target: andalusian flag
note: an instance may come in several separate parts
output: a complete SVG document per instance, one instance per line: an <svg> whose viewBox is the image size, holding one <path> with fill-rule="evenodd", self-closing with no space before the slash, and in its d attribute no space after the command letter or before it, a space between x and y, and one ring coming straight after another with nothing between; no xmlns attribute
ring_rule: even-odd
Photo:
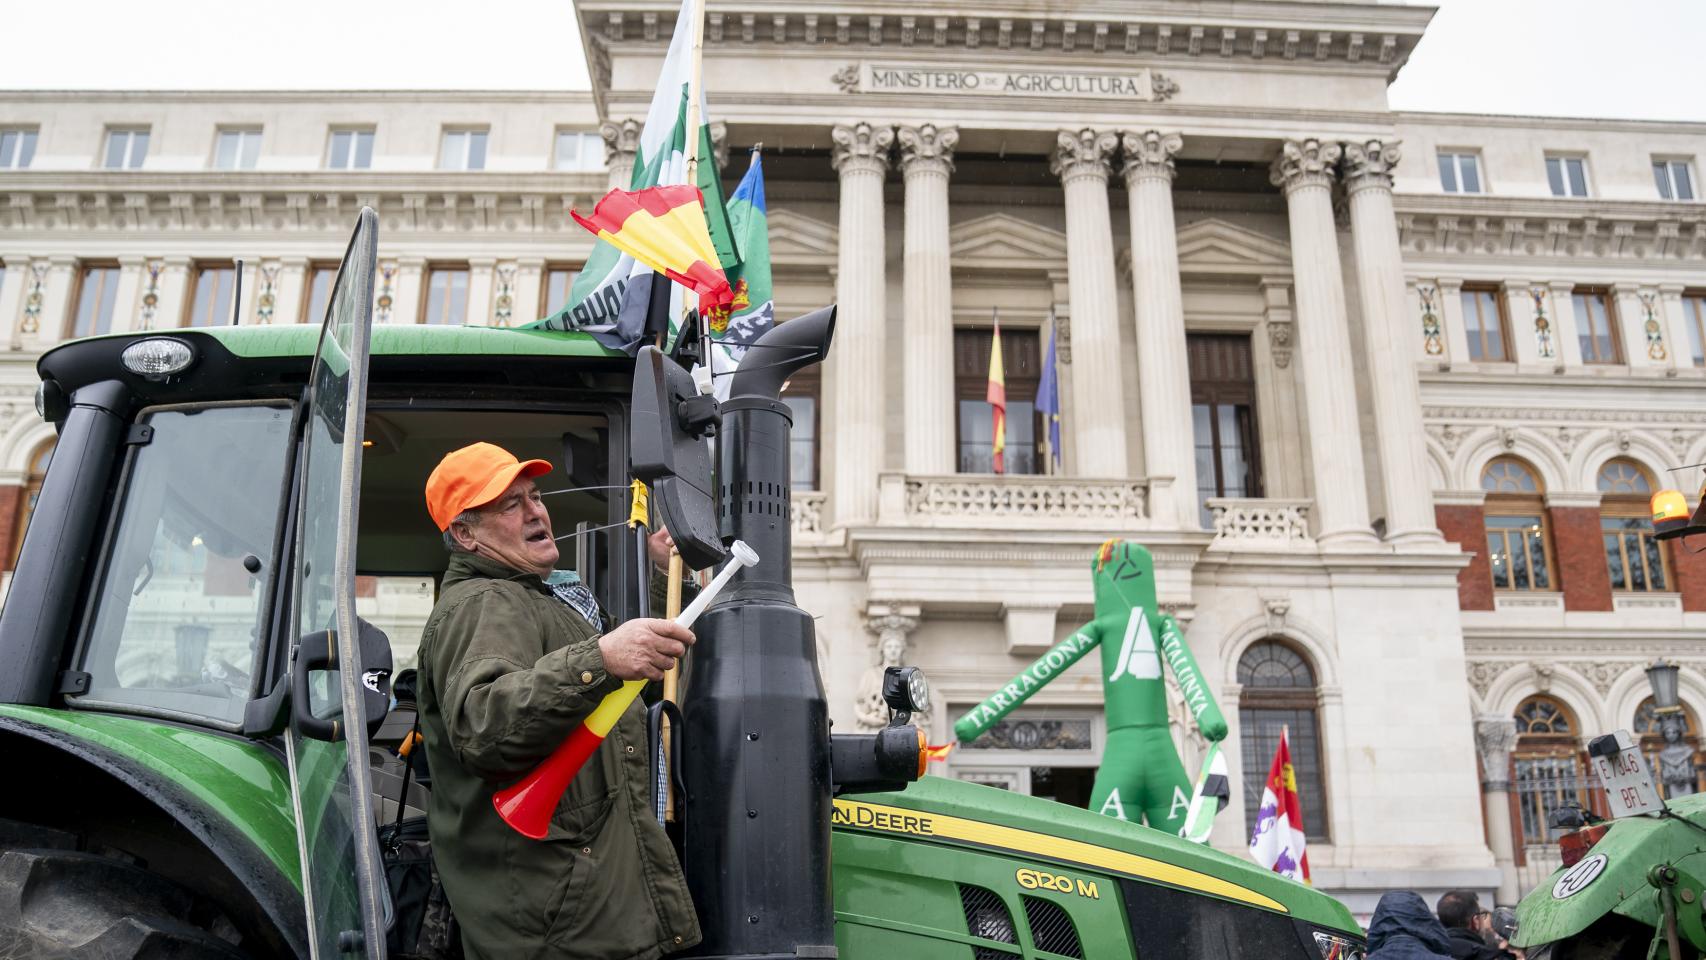
<svg viewBox="0 0 1706 960"><path fill-rule="evenodd" d="M992 469L995 474L1004 474L1004 462L1006 411L1005 383L998 315L994 319L994 330L989 367L986 399L992 408Z"/></svg>
<svg viewBox="0 0 1706 960"><path fill-rule="evenodd" d="M725 376L736 368L750 345L774 325L774 307L764 178L760 153L755 149L752 153L748 170L730 198L727 209L729 223L743 257L741 264L726 271L732 290L733 301L728 308L709 312L709 328L713 343L715 395L721 400L727 400L731 377Z"/></svg>
<svg viewBox="0 0 1706 960"><path fill-rule="evenodd" d="M644 329L653 289L649 269L615 247L603 242L596 245L572 286L567 304L557 313L528 325L526 329L580 330L592 333L609 346L636 349ZM629 189L636 191L655 186L686 184L687 105L690 74L693 3L684 1L642 132ZM739 249L730 232L720 178L712 154L709 118L701 95L698 130L690 132L699 141L696 184L703 193L709 230L719 261L726 270L740 263ZM680 290L671 287L670 324L678 323L684 308Z"/></svg>
<svg viewBox="0 0 1706 960"><path fill-rule="evenodd" d="M1305 827L1296 785L1295 771L1290 758L1287 731L1282 728L1277 750L1265 784L1250 844L1252 857L1259 864L1275 872L1307 884L1311 882L1306 853Z"/></svg>
<svg viewBox="0 0 1706 960"><path fill-rule="evenodd" d="M702 306L709 310L724 308L732 301L731 290L712 243L699 189L679 184L636 191L613 190L597 204L591 218L570 211L577 223L637 262L697 292Z"/></svg>

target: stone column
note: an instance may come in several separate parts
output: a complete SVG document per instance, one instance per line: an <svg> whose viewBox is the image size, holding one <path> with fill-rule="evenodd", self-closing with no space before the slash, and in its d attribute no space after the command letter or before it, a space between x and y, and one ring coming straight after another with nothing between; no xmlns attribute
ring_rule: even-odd
<svg viewBox="0 0 1706 960"><path fill-rule="evenodd" d="M1398 145L1372 140L1345 144L1345 179L1348 195L1364 336L1366 371L1374 406L1374 420L1385 504L1386 540L1397 546L1443 543L1436 527L1422 429L1423 417L1405 307L1405 283L1393 207L1391 170L1399 160Z"/></svg>
<svg viewBox="0 0 1706 960"><path fill-rule="evenodd" d="M248 252L241 257L243 267L235 273L241 280L240 302L235 305L234 315L224 318L220 323L231 323L234 317L239 325L251 325L257 321L256 313L262 286L260 272L262 261L260 256ZM234 271L237 265L233 262ZM234 289L234 297L238 293Z"/></svg>
<svg viewBox="0 0 1706 960"><path fill-rule="evenodd" d="M114 294L114 306L111 328L113 333L128 332L138 329L140 292L146 275L147 257L126 255L119 257L120 272Z"/></svg>
<svg viewBox="0 0 1706 960"><path fill-rule="evenodd" d="M904 318L907 335L904 364L905 421L905 470L912 474L947 474L955 471L955 414L952 295L949 247L948 182L953 168L952 153L958 139L957 127L902 126L896 132L905 187L904 228Z"/></svg>
<svg viewBox="0 0 1706 960"><path fill-rule="evenodd" d="M492 258L474 258L469 261L469 273L467 311L461 322L466 324L487 325L493 324L494 305L493 301L496 260Z"/></svg>
<svg viewBox="0 0 1706 960"><path fill-rule="evenodd" d="M1373 544L1365 484L1353 364L1350 351L1343 283L1331 197L1333 170L1342 153L1340 146L1311 139L1285 142L1271 169L1270 182L1282 187L1287 200L1295 289L1298 379L1303 388L1310 433L1310 451L1319 543L1325 548L1356 548Z"/></svg>
<svg viewBox="0 0 1706 960"><path fill-rule="evenodd" d="M30 258L25 255L8 253L0 257L0 265L4 265L4 278L0 280L0 324L9 336L8 348L14 350L21 349L19 326L21 322L25 292L33 283Z"/></svg>
<svg viewBox="0 0 1706 960"><path fill-rule="evenodd" d="M1650 348L1646 328L1646 305L1643 301L1643 291L1635 283L1616 283L1612 288L1613 325L1621 342L1624 362L1631 368L1660 369L1667 367L1671 345L1665 333L1665 324L1661 314L1656 317L1660 342L1655 348Z"/></svg>
<svg viewBox="0 0 1706 960"><path fill-rule="evenodd" d="M426 261L421 258L400 258L397 263L392 302L389 318L392 323L420 324L422 305L425 295L424 286Z"/></svg>
<svg viewBox="0 0 1706 960"><path fill-rule="evenodd" d="M835 524L843 524L873 520L877 504L877 475L884 467L886 386L884 381L886 284L883 186L894 136L892 128L862 123L834 126L832 163L839 176L840 202L837 278L838 311L836 347L831 353L830 399L827 438L832 447L830 496Z"/></svg>
<svg viewBox="0 0 1706 960"><path fill-rule="evenodd" d="M1474 361L1469 351L1465 314L1462 299L1462 280L1455 278L1439 278L1435 287L1436 307L1441 320L1446 348L1446 358L1451 366L1461 367ZM1507 348L1506 362L1515 362L1514 352Z"/></svg>
<svg viewBox="0 0 1706 960"><path fill-rule="evenodd" d="M1254 332L1252 342L1257 398L1257 421L1260 426L1263 489L1265 496L1275 498L1305 498L1307 494L1304 478L1307 471L1304 456L1306 431L1300 418L1292 367L1294 335L1289 276L1262 276L1259 281L1263 302L1263 325Z"/></svg>
<svg viewBox="0 0 1706 960"><path fill-rule="evenodd" d="M542 288L545 260L541 258L521 258L516 261L513 285L514 311L510 325L518 326L545 316L545 311L551 309L551 305L542 305L543 292Z"/></svg>
<svg viewBox="0 0 1706 960"><path fill-rule="evenodd" d="M304 257L288 257L280 259L274 281L274 312L272 322L278 324L316 323L324 319L304 316L310 261Z"/></svg>
<svg viewBox="0 0 1706 960"><path fill-rule="evenodd" d="M1551 362L1555 368L1580 368L1584 362L1580 342L1583 319L1576 315L1573 296L1574 282L1569 280L1549 281L1551 314L1549 319L1554 342L1555 360L1543 358L1542 362ZM1610 322L1615 329L1617 318L1611 317ZM1536 336L1531 330L1530 336ZM1613 335L1618 335L1614 328Z"/></svg>
<svg viewBox="0 0 1706 960"><path fill-rule="evenodd" d="M1661 321L1668 331L1667 340L1670 346L1670 361L1668 365L1671 369L1690 369L1694 367L1692 339L1688 327L1694 321L1680 298L1684 288L1681 284L1662 284L1657 287ZM5 316L4 310L0 307L0 318Z"/></svg>
<svg viewBox="0 0 1706 960"><path fill-rule="evenodd" d="M1130 223L1131 269L1135 309L1138 375L1146 472L1151 477L1172 477L1171 504L1160 502L1155 490L1151 492L1150 515L1163 528L1175 521L1182 530L1200 527L1192 427L1191 397L1172 191L1175 170L1173 156L1183 147L1180 135L1151 130L1140 134L1121 134Z"/></svg>
<svg viewBox="0 0 1706 960"><path fill-rule="evenodd" d="M1079 476L1113 478L1127 475L1126 439L1112 236L1107 189L1111 157L1118 144L1117 134L1086 129L1077 132L1060 131L1050 170L1062 179L1065 194L1073 355L1074 419L1065 425L1072 433Z"/></svg>
<svg viewBox="0 0 1706 960"><path fill-rule="evenodd" d="M189 257L171 256L163 258L155 313L150 323L151 329L169 329L183 326L189 309L190 287L193 262Z"/></svg>
<svg viewBox="0 0 1706 960"><path fill-rule="evenodd" d="M620 121L608 121L602 124L599 131L605 145L609 187L613 189L629 189L641 134L641 123L631 119Z"/></svg>
<svg viewBox="0 0 1706 960"><path fill-rule="evenodd" d="M1483 807L1489 844L1501 877L1496 899L1497 905L1514 906L1519 900L1518 880L1515 862L1515 845L1510 810L1510 755L1516 743L1517 733L1515 719L1494 713L1476 716L1474 728L1483 774Z"/></svg>

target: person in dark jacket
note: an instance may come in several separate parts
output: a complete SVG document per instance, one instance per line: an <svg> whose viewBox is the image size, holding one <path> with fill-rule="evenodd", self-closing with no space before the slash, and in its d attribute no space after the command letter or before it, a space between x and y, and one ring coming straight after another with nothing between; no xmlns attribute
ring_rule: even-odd
<svg viewBox="0 0 1706 960"><path fill-rule="evenodd" d="M559 552L534 478L551 470L544 460L521 461L495 444L479 443L449 453L426 481L427 508L452 554L437 603L422 633L418 685L421 727L434 780L428 819L435 861L471 960L549 957L553 960L650 960L697 944L701 934L687 886L669 839L652 815L649 753L642 703L630 705L559 800L543 840L528 839L500 821L491 794L517 781L554 750L624 679L659 679L694 640L691 632L667 620L639 619L609 624L590 591L572 575L554 571ZM672 543L661 529L648 544L654 564L666 563ZM661 604L661 582L653 582L654 598Z"/></svg>
<svg viewBox="0 0 1706 960"><path fill-rule="evenodd" d="M1367 960L1445 960L1450 957L1447 932L1417 893L1406 891L1395 891L1384 894L1378 903L1370 922Z"/></svg>
<svg viewBox="0 0 1706 960"><path fill-rule="evenodd" d="M1478 902L1478 894L1469 890L1451 890L1442 895L1436 906L1436 912L1450 939L1450 955L1456 960L1503 960L1504 952L1488 943L1486 934L1490 929L1490 911L1482 909Z"/></svg>

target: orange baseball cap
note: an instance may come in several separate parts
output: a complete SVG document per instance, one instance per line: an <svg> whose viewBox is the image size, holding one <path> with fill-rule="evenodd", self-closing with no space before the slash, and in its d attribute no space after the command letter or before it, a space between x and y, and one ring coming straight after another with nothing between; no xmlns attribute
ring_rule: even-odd
<svg viewBox="0 0 1706 960"><path fill-rule="evenodd" d="M428 511L441 531L446 531L454 519L463 511L485 505L498 497L520 476L533 477L548 473L553 469L547 461L537 459L521 462L507 450L490 443L480 442L452 451L444 457L428 478L425 489Z"/></svg>

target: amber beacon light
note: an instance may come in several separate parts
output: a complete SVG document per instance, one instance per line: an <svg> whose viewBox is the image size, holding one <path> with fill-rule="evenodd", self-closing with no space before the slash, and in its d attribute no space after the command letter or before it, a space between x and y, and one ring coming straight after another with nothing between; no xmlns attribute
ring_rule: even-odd
<svg viewBox="0 0 1706 960"><path fill-rule="evenodd" d="M607 695L594 710L551 755L517 783L494 794L493 801L498 815L510 826L523 835L536 840L546 837L552 815L574 777L599 746L645 685L645 680L630 680L617 690ZM681 626L690 627L738 570L758 563L759 555L742 541L737 540L730 547L732 558L700 594L674 621Z"/></svg>
<svg viewBox="0 0 1706 960"><path fill-rule="evenodd" d="M1700 532L1701 526L1691 519L1686 498L1679 490L1667 489L1654 494L1651 499L1652 517L1656 539L1662 540L1682 536L1692 532Z"/></svg>

